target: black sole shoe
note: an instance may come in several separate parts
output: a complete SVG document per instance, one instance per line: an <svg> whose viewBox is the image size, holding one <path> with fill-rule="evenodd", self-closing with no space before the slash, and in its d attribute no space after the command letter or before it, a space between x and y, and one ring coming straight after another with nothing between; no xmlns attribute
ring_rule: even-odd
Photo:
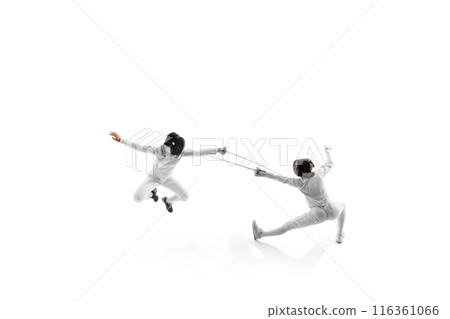
<svg viewBox="0 0 450 319"><path fill-rule="evenodd" d="M157 202L159 198L157 194L157 190L156 188L151 191L152 195L152 196L151 198L155 201L153 202Z"/></svg>
<svg viewBox="0 0 450 319"><path fill-rule="evenodd" d="M173 209L172 204L167 202L167 197L163 197L162 200L163 202L166 206L167 211L170 213L174 212L173 211Z"/></svg>

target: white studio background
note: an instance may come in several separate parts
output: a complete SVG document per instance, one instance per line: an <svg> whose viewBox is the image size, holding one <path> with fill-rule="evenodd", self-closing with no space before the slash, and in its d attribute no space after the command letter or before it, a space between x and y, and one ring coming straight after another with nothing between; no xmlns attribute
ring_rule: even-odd
<svg viewBox="0 0 450 319"><path fill-rule="evenodd" d="M267 318L267 307L331 306L350 307L371 311L371 305L440 305L442 318L449 317L444 295L448 286L448 158L449 55L450 3L443 1L109 1L5 1L0 4L0 128L2 137L0 231L0 317L14 318ZM132 194L146 175L126 166L124 146L113 142L107 134L113 130L127 138L145 127L167 133L174 130L191 142L200 138L221 138L226 146L230 139L295 138L300 142L288 156L291 163L305 138L313 138L322 151L323 143L332 147L335 166L326 179L331 199L347 203L346 239L342 245L335 244L333 222L254 242L250 223L255 218L263 228L277 227L291 217L308 210L302 195L293 188L265 179L256 179L250 170L208 160L196 167L187 159L173 173L190 190L191 200L176 205L174 214L165 214L161 202L134 203ZM279 166L277 148L266 145L262 150L270 168L293 177L290 166Z"/></svg>

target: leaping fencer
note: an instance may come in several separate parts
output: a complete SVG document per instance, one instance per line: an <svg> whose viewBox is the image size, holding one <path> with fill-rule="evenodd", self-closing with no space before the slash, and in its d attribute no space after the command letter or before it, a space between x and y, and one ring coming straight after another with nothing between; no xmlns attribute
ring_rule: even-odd
<svg viewBox="0 0 450 319"><path fill-rule="evenodd" d="M167 136L163 145L157 147L149 146L143 146L132 142L122 138L115 132L111 132L112 139L123 144L130 146L139 151L153 153L156 158L152 174L149 174L143 182L134 193L134 201L141 202L147 199L151 198L156 202L158 201L157 186L163 186L174 193L172 197L163 197L162 200L168 212L173 213L173 205L177 200L186 201L189 196L187 191L176 179L172 177L172 173L177 164L183 157L190 156L198 156L209 155L219 153L223 156L226 152L226 147L221 148L205 149L198 151L184 149L185 143L184 138L173 132Z"/></svg>
<svg viewBox="0 0 450 319"><path fill-rule="evenodd" d="M279 227L269 231L262 230L254 220L252 224L254 239L256 240L264 237L280 235L297 228L301 228L322 223L328 220L332 220L337 218L337 233L335 239L338 244L343 243L344 235L343 229L346 213L344 203L334 203L330 201L325 188L324 178L330 170L333 164L330 152L331 148L325 146L325 150L327 162L318 169L314 169L314 163L309 159L298 159L293 162L293 167L294 173L300 178L291 178L266 172L257 167L255 170L255 176L267 177L297 188L303 193L310 208L310 211L291 220Z"/></svg>

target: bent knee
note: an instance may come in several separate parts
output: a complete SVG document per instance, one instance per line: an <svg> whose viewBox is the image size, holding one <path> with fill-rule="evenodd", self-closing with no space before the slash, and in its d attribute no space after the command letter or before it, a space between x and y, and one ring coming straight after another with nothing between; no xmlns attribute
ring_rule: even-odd
<svg viewBox="0 0 450 319"><path fill-rule="evenodd" d="M328 211L328 219L332 219L331 220L338 218L342 213L345 213L345 205L342 203L337 203L332 205L332 209Z"/></svg>
<svg viewBox="0 0 450 319"><path fill-rule="evenodd" d="M143 195L139 193L135 193L133 199L134 197L134 201L136 202L140 202L144 201L144 197Z"/></svg>
<svg viewBox="0 0 450 319"><path fill-rule="evenodd" d="M184 193L180 196L180 198L182 201L186 201L188 200L190 196L189 193L186 192Z"/></svg>

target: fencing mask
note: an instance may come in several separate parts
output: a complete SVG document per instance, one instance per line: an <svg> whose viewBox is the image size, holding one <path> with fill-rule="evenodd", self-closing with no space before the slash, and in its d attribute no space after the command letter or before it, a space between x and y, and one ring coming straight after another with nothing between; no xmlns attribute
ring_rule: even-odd
<svg viewBox="0 0 450 319"><path fill-rule="evenodd" d="M164 145L170 147L171 154L174 155L180 155L184 149L185 144L185 140L175 132L171 132L171 133L167 135Z"/></svg>
<svg viewBox="0 0 450 319"><path fill-rule="evenodd" d="M309 159L306 158L302 159L298 159L293 162L293 168L296 175L300 177L308 178L312 176L311 171L312 167L314 167L314 166L313 162Z"/></svg>

